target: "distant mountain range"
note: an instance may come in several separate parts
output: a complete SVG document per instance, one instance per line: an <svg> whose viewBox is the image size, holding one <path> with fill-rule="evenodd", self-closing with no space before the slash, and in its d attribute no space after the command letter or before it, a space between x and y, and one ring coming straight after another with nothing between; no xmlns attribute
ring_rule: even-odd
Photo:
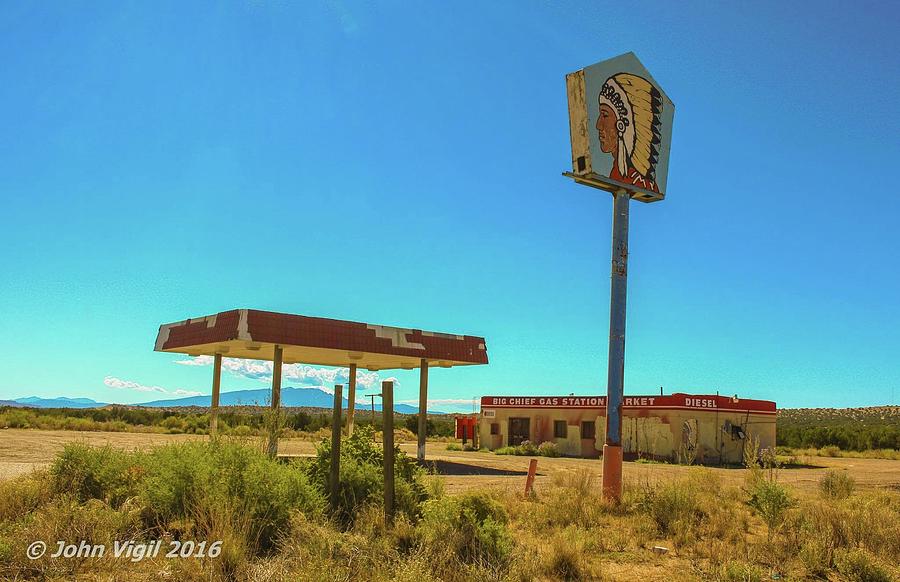
<svg viewBox="0 0 900 582"><path fill-rule="evenodd" d="M29 397L0 401L3 405L21 406L43 408L92 408L105 406L107 403L101 403L88 398L74 398L60 397L49 399L42 398L35 396Z"/></svg>
<svg viewBox="0 0 900 582"><path fill-rule="evenodd" d="M284 387L281 393L281 404L285 407L308 407L329 408L333 407L334 396L319 388L304 388ZM48 399L33 396L29 397L0 401L0 405L46 408L95 408L108 406L109 403L98 402L88 398L70 398L62 397ZM267 406L270 402L271 390L267 388L252 390L240 390L220 393L220 406ZM174 399L152 401L129 406L162 407L181 407L194 406L209 407L211 398L208 394ZM417 407L405 404L395 404L394 411L403 414L415 414L419 411ZM358 408L369 408L368 404L357 403ZM428 414L444 414L443 412L428 410ZM376 402L375 409L380 412L382 406ZM348 400L343 398L343 407L348 406Z"/></svg>

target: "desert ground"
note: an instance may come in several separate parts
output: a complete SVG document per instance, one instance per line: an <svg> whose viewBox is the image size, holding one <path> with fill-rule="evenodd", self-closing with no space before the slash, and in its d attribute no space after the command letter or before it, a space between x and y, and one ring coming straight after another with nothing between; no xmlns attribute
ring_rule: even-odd
<svg viewBox="0 0 900 582"><path fill-rule="evenodd" d="M82 442L99 446L108 445L128 450L144 449L169 443L209 438L200 435L103 432L53 431L26 429L5 429L0 432L0 479L14 477L48 465L67 442ZM485 452L447 451L444 442L429 442L426 448L426 459L443 474L446 491L451 493L488 487L507 489L523 488L529 457L503 456ZM859 488L890 488L900 490L900 460L815 457L800 457L804 467L783 469L778 479L803 491L813 491L827 468L845 469L851 472ZM600 474L602 464L597 460L540 457L538 463L538 473L535 483L536 488L551 482L555 475L585 469ZM625 462L625 481L636 484L675 478L689 470L686 466ZM314 453L315 443L300 439L281 439L279 453L285 456L307 456ZM724 484L740 485L744 481L745 470L711 467ZM415 456L415 442L400 443L401 450Z"/></svg>

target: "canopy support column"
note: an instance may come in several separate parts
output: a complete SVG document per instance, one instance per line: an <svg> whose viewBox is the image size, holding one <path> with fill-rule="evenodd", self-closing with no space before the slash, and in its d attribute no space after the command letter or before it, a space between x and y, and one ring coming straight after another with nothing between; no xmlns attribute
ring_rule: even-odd
<svg viewBox="0 0 900 582"><path fill-rule="evenodd" d="M332 425L332 440L330 474L329 478L330 494L329 498L332 510L337 511L339 505L340 483L340 462L341 428L342 385L339 384L334 386L334 403Z"/></svg>
<svg viewBox="0 0 900 582"><path fill-rule="evenodd" d="M347 427L347 435L352 437L354 426L355 398L357 375L357 364L350 364L349 369L348 398Z"/></svg>
<svg viewBox="0 0 900 582"><path fill-rule="evenodd" d="M395 462L394 451L393 415L393 381L382 381L383 427L383 460L384 482L384 506L385 524L393 524L395 495L394 480L394 466Z"/></svg>
<svg viewBox="0 0 900 582"><path fill-rule="evenodd" d="M209 433L211 438L215 437L217 433L217 419L219 403L221 376L222 354L217 352L214 356L213 369L212 390Z"/></svg>
<svg viewBox="0 0 900 582"><path fill-rule="evenodd" d="M426 436L427 428L427 396L428 374L428 360L423 358L420 365L420 388L419 399L418 432L417 460L424 463L425 457Z"/></svg>
<svg viewBox="0 0 900 582"><path fill-rule="evenodd" d="M279 345L275 345L274 350L273 367L270 420L268 450L268 455L273 458L277 455L278 445L278 437L280 430L281 418L280 420L282 363L283 363L283 348Z"/></svg>

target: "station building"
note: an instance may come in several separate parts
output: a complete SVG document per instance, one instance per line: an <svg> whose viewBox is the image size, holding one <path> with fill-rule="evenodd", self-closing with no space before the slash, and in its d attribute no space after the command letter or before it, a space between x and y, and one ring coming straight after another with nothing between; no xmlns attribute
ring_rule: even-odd
<svg viewBox="0 0 900 582"><path fill-rule="evenodd" d="M676 393L671 395L624 396L622 412L622 442L624 458L630 460L641 458L709 464L737 464L743 462L746 441L751 438L761 449L774 448L776 432L776 406L774 402L716 395L695 395ZM556 443L562 455L589 458L600 457L605 439L606 421L606 396L484 396L481 400L478 433L481 446L492 450L529 441L535 444L546 442Z"/></svg>

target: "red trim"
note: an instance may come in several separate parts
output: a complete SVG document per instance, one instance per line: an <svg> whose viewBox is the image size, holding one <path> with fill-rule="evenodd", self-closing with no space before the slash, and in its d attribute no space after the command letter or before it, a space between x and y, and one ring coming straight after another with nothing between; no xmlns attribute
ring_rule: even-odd
<svg viewBox="0 0 900 582"><path fill-rule="evenodd" d="M776 404L772 401L745 399L734 400L730 397L711 395L693 395L678 393L665 396L624 396L623 409L669 409L722 411L776 414ZM482 396L481 401L481 408L530 408L553 409L606 409L606 396Z"/></svg>
<svg viewBox="0 0 900 582"><path fill-rule="evenodd" d="M484 337L445 334L347 321L246 309L247 334L253 342L291 346L299 346L411 357L416 359L443 360L476 364L488 364ZM183 322L163 326L167 334L161 350L183 349L198 345L239 340L241 310L231 310L211 316L191 319ZM208 325L214 316L214 325Z"/></svg>

